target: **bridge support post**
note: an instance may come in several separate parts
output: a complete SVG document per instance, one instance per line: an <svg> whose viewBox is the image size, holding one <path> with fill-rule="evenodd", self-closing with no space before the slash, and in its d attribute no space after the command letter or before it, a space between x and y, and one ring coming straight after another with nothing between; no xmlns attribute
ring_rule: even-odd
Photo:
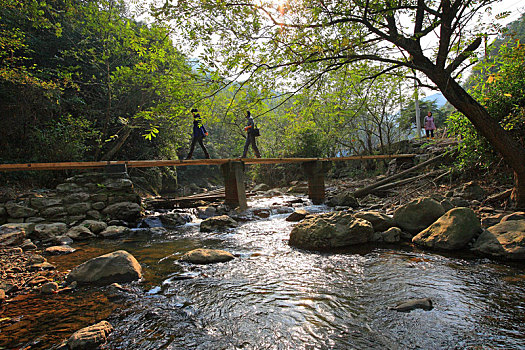
<svg viewBox="0 0 525 350"><path fill-rule="evenodd" d="M240 161L232 161L220 165L221 169L224 178L225 190L225 204L236 207L238 206L241 210L246 210L248 206L247 205L246 193L245 189L244 180L244 163Z"/></svg>
<svg viewBox="0 0 525 350"><path fill-rule="evenodd" d="M308 194L310 199L312 200L313 204L320 204L324 203L325 199L324 169L323 165L327 162L317 161L311 161L302 163L302 165L308 180Z"/></svg>

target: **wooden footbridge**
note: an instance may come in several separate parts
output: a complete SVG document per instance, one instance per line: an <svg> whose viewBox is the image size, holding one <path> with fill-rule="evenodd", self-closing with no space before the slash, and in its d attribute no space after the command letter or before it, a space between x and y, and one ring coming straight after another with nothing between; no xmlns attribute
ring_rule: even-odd
<svg viewBox="0 0 525 350"><path fill-rule="evenodd" d="M308 195L314 204L324 203L325 195L324 174L327 163L336 161L367 160L404 158L413 158L416 154L396 154L394 155L379 155L321 158L254 158L220 159L172 160L146 160L79 162L41 163L9 164L0 164L0 171L29 171L52 170L85 169L104 169L109 172L126 172L128 167L141 167L184 166L197 165L204 166L215 165L220 166L224 178L225 190L225 204L239 207L243 210L247 208L246 192L244 182L244 169L246 164L283 164L300 163L308 180Z"/></svg>

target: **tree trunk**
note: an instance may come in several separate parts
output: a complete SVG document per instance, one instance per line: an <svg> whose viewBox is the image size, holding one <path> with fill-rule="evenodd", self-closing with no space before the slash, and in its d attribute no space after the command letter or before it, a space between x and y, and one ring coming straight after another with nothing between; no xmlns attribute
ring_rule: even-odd
<svg viewBox="0 0 525 350"><path fill-rule="evenodd" d="M519 173L515 171L514 174L514 186L513 190L511 194L511 200L515 203L517 207L521 208L525 208L525 173Z"/></svg>
<svg viewBox="0 0 525 350"><path fill-rule="evenodd" d="M525 207L525 148L499 125L498 121L491 117L485 108L482 106L471 96L453 79L443 70L437 70L435 66L430 69L425 69L424 72L437 86L449 102L469 119L480 134L485 137L494 149L501 154L506 163L514 170L514 187L512 198L518 207Z"/></svg>
<svg viewBox="0 0 525 350"><path fill-rule="evenodd" d="M131 133L132 129L131 127L127 126L122 134L118 139L118 140L113 148L106 153L106 154L102 156L101 160L105 161L107 160L111 160L114 155L120 150L127 140Z"/></svg>

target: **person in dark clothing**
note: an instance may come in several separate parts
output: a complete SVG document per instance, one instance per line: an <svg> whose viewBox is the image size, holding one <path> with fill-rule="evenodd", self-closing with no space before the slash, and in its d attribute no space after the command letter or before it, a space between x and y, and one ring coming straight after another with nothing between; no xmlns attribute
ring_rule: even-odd
<svg viewBox="0 0 525 350"><path fill-rule="evenodd" d="M242 157L240 158L246 158L249 146L251 144L254 152L257 158L261 158L259 150L256 144L256 136L254 131L255 127L255 124L250 112L251 111L247 111L246 116L247 122L247 126L243 129L248 132L247 133L246 140Z"/></svg>
<svg viewBox="0 0 525 350"><path fill-rule="evenodd" d="M196 143L198 142L203 150L206 158L209 160L210 156L206 148L203 143L203 139L208 135L208 133L202 122L202 118L199 113L197 109L192 109L191 112L194 118L193 125L193 130L192 139L191 143L190 150L186 158L187 159L191 159Z"/></svg>

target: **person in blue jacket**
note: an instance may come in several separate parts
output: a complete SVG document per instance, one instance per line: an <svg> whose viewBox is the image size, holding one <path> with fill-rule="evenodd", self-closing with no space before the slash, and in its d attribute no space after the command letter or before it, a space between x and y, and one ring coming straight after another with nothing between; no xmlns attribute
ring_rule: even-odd
<svg viewBox="0 0 525 350"><path fill-rule="evenodd" d="M196 143L198 142L203 150L206 158L209 160L210 156L206 148L203 143L203 139L208 135L208 133L202 122L202 118L199 113L197 109L192 109L191 112L194 118L193 125L193 130L192 139L191 143L190 150L186 158L187 159L191 159Z"/></svg>

